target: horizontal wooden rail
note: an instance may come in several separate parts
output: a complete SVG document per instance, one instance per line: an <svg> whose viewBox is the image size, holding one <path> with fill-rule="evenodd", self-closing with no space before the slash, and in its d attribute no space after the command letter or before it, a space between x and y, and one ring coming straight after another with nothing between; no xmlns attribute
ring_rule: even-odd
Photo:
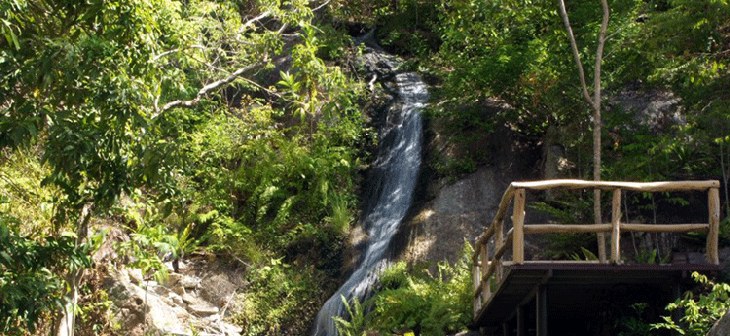
<svg viewBox="0 0 730 336"><path fill-rule="evenodd" d="M568 234L591 233L607 233L612 231L612 224L568 224L564 225L560 224L534 224L530 225L524 225L524 234Z"/></svg>
<svg viewBox="0 0 730 336"><path fill-rule="evenodd" d="M720 188L720 182L715 180L703 181L676 181L654 182L631 182L609 181L598 181L572 180L566 179L564 180L552 180L529 182L515 182L511 183L510 187L516 189L544 190L551 189L590 189L611 190L618 189L642 192L659 192L682 191L705 191L711 188Z"/></svg>
<svg viewBox="0 0 730 336"><path fill-rule="evenodd" d="M474 256L474 303L475 315L487 303L492 295L490 285L492 280L499 282L504 266L524 264L524 234L572 234L595 233L600 235L611 233L611 263L621 263L620 248L621 232L674 233L707 232L706 254L708 263L719 265L717 240L719 232L719 181L672 181L643 183L635 182L569 180L548 180L529 182L512 182L504 193L494 218L483 234L476 239ZM564 189L569 190L584 189L612 191L613 197L611 207L612 213L611 223L605 224L524 224L525 190L539 190ZM708 207L709 217L707 223L687 224L639 224L621 223L621 206L622 190L641 192L679 192L704 191L708 193ZM504 235L504 221L511 204L513 209L512 220L512 228ZM504 260L506 251L512 247L512 260ZM488 253L487 246L492 241L494 245L494 254ZM548 263L556 261L528 261L532 263ZM605 249L598 253L605 256ZM599 261L578 261L582 263ZM563 264L568 261L558 261Z"/></svg>
<svg viewBox="0 0 730 336"><path fill-rule="evenodd" d="M610 233L612 230L612 224L524 224L524 234L575 234L598 233ZM705 223L699 224L620 224L620 231L625 232L670 233L709 232L709 224Z"/></svg>
<svg viewBox="0 0 730 336"><path fill-rule="evenodd" d="M679 233L702 232L709 232L710 225L706 223L700 224L620 224L620 230L627 232L636 232L659 233Z"/></svg>

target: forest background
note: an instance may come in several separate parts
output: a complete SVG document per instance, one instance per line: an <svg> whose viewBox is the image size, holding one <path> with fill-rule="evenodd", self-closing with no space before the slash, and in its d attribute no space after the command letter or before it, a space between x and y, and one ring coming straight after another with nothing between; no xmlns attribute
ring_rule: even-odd
<svg viewBox="0 0 730 336"><path fill-rule="evenodd" d="M92 265L90 257L111 228L122 228L132 239L117 248L147 272L165 277L164 258L176 261L192 253L206 253L245 267L248 286L244 295L248 309L231 319L248 335L305 334L319 307L340 281L348 233L358 220L361 184L378 139L370 118L379 105L377 90L371 91L355 59L362 49L351 37L374 29L383 48L406 59L404 69L420 71L433 86L427 118L446 126L444 136L462 149L459 156L433 159L426 164L441 177L457 178L491 162L493 154L470 149L475 141L505 125L531 145L560 144L570 165L565 177L591 177L591 114L580 93L578 75L555 0L376 0L372 1L174 0L67 1L55 0L0 0L0 260L0 332L11 334L43 333L59 328L64 316L79 316L76 325L96 325L95 332L112 334L119 331L104 323L105 292L84 281L83 273L104 273L104 265ZM669 93L682 105L678 117L648 126L618 105L603 105L603 180L648 181L716 178L723 182L723 219L729 211L727 184L730 174L730 3L725 0L609 0L610 15L601 81L607 100L622 92ZM567 7L585 69L592 69L601 15L601 1L569 1ZM430 298L444 302L451 318L442 325L418 324L439 331L455 331L465 326L463 295L443 298L437 289ZM370 327L387 330L412 324L406 311L399 315L384 303L373 310ZM471 289L461 271L443 266L460 275L434 282L456 294ZM433 289L433 276L403 274L389 288L422 282L421 294ZM682 205L681 198L650 201L637 194L631 201L643 205L648 218L659 202ZM496 101L509 108L485 109L486 103ZM722 239L730 239L730 226L723 222ZM588 205L577 209L590 218Z"/></svg>

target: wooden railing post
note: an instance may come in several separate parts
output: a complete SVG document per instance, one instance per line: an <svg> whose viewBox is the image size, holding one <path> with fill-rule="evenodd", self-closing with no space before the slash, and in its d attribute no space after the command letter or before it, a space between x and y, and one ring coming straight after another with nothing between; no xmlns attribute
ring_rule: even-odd
<svg viewBox="0 0 730 336"><path fill-rule="evenodd" d="M484 279L485 277L489 277L489 274L487 274L491 257L489 257L488 248L488 243L484 243L481 253L482 262L481 269L481 279ZM482 288L482 292L484 293L490 290L489 285L489 279L487 279L487 288ZM486 302L483 299L482 302Z"/></svg>
<svg viewBox="0 0 730 336"><path fill-rule="evenodd" d="M708 192L709 226L709 231L707 235L707 245L706 249L708 262L715 265L719 265L718 246L719 224L720 213L719 194L719 188L710 188Z"/></svg>
<svg viewBox="0 0 730 336"><path fill-rule="evenodd" d="M480 301L481 294L478 292L481 281L483 274L481 266L486 262L483 258L481 259L478 257L474 259L473 272L473 281L474 301L474 305L473 309L475 314L480 310L481 306L481 299ZM484 248L481 244L477 242L477 248L483 249Z"/></svg>
<svg viewBox="0 0 730 336"><path fill-rule="evenodd" d="M516 264L522 264L524 261L524 221L525 213L524 209L525 205L525 189L518 189L515 194L514 199L512 220L513 222L513 242L512 246L513 256L513 262Z"/></svg>
<svg viewBox="0 0 730 336"><path fill-rule="evenodd" d="M600 263L607 263L606 250L605 233L599 232L597 235L598 255ZM602 220L600 214L594 208L594 224L598 225L602 224ZM594 198L600 199L601 193L600 195L601 189L594 189Z"/></svg>
<svg viewBox="0 0 730 336"><path fill-rule="evenodd" d="M613 189L612 206L612 225L611 248L611 262L615 263L619 263L621 258L620 255L620 230L621 208L621 189Z"/></svg>
<svg viewBox="0 0 730 336"><path fill-rule="evenodd" d="M495 234L495 251L499 251L505 243L504 234L504 220L500 220L494 224L496 224L495 229L496 227ZM502 264L501 257L494 261L497 263L495 268L495 272L494 272L497 283L501 282L502 276Z"/></svg>

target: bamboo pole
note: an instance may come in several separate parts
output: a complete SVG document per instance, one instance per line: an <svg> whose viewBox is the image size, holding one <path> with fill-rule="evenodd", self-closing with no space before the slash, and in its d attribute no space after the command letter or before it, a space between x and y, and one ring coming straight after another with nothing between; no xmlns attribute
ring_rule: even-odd
<svg viewBox="0 0 730 336"><path fill-rule="evenodd" d="M611 248L611 261L614 263L618 263L620 260L620 230L621 208L621 189L616 189L613 191L612 204L612 225Z"/></svg>
<svg viewBox="0 0 730 336"><path fill-rule="evenodd" d="M719 264L718 249L719 221L720 214L719 195L719 188L711 188L708 192L709 226L709 231L707 237L707 261L712 264L717 265Z"/></svg>
<svg viewBox="0 0 730 336"><path fill-rule="evenodd" d="M513 256L513 262L517 264L522 264L524 261L524 229L523 231L525 213L524 209L525 203L525 189L518 189L515 194L514 198L513 213L512 219L513 223L513 242L512 246Z"/></svg>

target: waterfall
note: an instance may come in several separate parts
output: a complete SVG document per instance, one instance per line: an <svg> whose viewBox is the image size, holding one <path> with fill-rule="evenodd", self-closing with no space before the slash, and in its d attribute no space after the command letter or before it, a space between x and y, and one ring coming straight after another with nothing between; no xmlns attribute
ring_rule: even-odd
<svg viewBox="0 0 730 336"><path fill-rule="evenodd" d="M340 288L323 306L317 316L313 336L327 336L338 335L332 316L349 317L341 298L343 295L350 303L354 298L362 301L367 298L371 288L377 279L377 274L388 265L388 247L411 203L421 161L422 123L420 112L428 100L428 94L425 83L417 73L401 73L394 76L397 87L397 100L388 113L386 128L381 137L373 173L368 187L373 188L374 202L366 211L363 222L369 238L364 259L354 271L350 277ZM391 63L387 62L390 67L395 68Z"/></svg>

